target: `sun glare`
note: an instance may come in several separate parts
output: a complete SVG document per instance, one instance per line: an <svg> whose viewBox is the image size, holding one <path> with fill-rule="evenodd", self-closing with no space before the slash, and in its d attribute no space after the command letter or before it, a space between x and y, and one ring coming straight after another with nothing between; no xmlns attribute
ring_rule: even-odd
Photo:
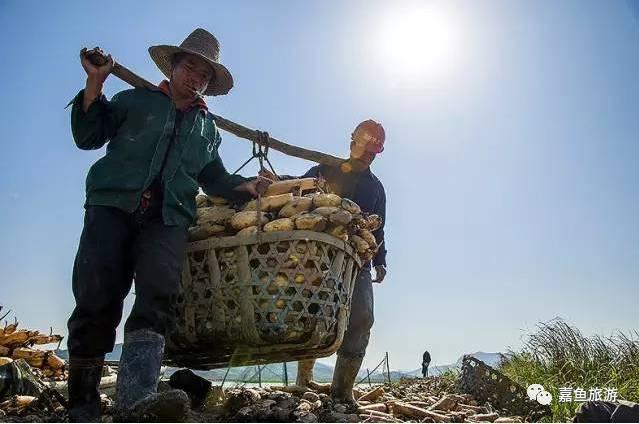
<svg viewBox="0 0 639 424"><path fill-rule="evenodd" d="M384 17L380 43L382 58L386 63L390 71L398 77L413 79L425 78L445 74L451 70L457 48L457 29L451 19L449 13L442 9L414 7L416 8L387 11Z"/></svg>

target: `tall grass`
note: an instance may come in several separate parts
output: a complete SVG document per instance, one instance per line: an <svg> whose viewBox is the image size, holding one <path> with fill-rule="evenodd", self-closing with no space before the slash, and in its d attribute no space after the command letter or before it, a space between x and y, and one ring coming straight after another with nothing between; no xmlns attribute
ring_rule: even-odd
<svg viewBox="0 0 639 424"><path fill-rule="evenodd" d="M639 333L635 330L629 334L618 332L609 338L599 335L586 337L576 328L569 325L559 317L548 322L539 324L536 332L527 336L522 349L518 352L510 351L507 358L501 365L502 372L525 387L534 383L543 385L553 396L551 407L553 414L552 421L565 421L573 417L576 408L580 406L582 402L573 402L559 402L559 387L582 388L589 394L589 389L602 388L602 400L605 400L606 388L613 388L619 390L616 398L639 402Z"/></svg>

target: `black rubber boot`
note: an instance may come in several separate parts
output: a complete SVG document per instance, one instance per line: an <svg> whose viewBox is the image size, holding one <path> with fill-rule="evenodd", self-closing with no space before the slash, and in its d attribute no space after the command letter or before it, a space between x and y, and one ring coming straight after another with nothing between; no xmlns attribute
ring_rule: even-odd
<svg viewBox="0 0 639 424"><path fill-rule="evenodd" d="M99 393L99 386L102 375L104 362L104 357L88 358L79 358L71 356L68 363L69 371L68 383L69 409L69 420L72 422L92 422L99 421L101 413L101 405Z"/></svg>
<svg viewBox="0 0 639 424"><path fill-rule="evenodd" d="M356 378L362 363L364 357L345 357L341 355L338 355L334 372L331 390L331 396L334 402L347 403L345 404L355 405L356 403L352 393Z"/></svg>
<svg viewBox="0 0 639 424"><path fill-rule="evenodd" d="M184 420L189 410L189 398L183 390L170 390L159 393L157 391L164 348L164 337L152 330L143 329L125 333L125 337L116 386L116 400L114 410L114 421L138 422L178 422Z"/></svg>

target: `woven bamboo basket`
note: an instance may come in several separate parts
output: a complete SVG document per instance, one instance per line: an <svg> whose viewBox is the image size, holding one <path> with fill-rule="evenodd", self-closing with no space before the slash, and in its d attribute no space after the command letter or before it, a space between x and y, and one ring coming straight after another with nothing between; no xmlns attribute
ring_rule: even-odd
<svg viewBox="0 0 639 424"><path fill-rule="evenodd" d="M342 341L348 318L352 292L361 263L349 244L327 234L300 230L294 231L266 233L251 236L211 238L189 244L183 269L182 290L177 300L177 328L167 339L165 362L170 365L201 369L208 369L240 365L253 365L329 356L337 350Z"/></svg>

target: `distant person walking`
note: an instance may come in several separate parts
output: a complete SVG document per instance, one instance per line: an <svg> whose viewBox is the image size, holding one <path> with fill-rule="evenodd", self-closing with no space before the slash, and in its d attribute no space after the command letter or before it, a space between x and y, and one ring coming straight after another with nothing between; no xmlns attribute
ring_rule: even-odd
<svg viewBox="0 0 639 424"><path fill-rule="evenodd" d="M428 368L431 361L431 357L428 351L425 351L423 355L422 368L422 374L424 378L428 377Z"/></svg>

